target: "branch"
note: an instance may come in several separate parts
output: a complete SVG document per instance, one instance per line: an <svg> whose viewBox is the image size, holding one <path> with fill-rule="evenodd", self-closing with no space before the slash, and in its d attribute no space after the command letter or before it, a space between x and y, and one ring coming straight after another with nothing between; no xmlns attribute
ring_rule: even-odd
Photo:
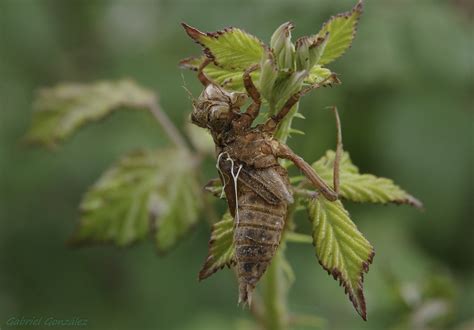
<svg viewBox="0 0 474 330"><path fill-rule="evenodd" d="M148 108L155 118L159 123L166 133L169 138L176 146L185 150L190 151L185 140L182 135L173 123L166 114L161 108L158 104L156 100L149 103Z"/></svg>
<svg viewBox="0 0 474 330"><path fill-rule="evenodd" d="M265 274L263 281L263 290L262 301L264 309L264 324L265 329L280 330L284 330L288 329L288 325L289 317L287 307L287 292L288 288L285 282L282 264L284 256L284 247L280 246L279 250L278 250Z"/></svg>

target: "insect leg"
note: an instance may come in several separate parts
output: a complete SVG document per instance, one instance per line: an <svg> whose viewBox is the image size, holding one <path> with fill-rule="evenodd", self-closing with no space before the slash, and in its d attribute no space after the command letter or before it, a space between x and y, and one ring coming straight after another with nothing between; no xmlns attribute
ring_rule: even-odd
<svg viewBox="0 0 474 330"><path fill-rule="evenodd" d="M338 194L323 181L323 180L307 162L302 158L296 154L287 146L283 144L279 143L275 153L277 157L291 160L303 173L311 182L323 195L327 200L334 201L338 199Z"/></svg>
<svg viewBox="0 0 474 330"><path fill-rule="evenodd" d="M269 118L265 124L266 131L271 131L275 130L280 121L286 116L291 109L299 100L303 96L312 90L319 88L324 85L330 80L337 82L339 81L335 74L332 74L326 78L322 81L318 83L315 83L302 89L298 92L292 95L286 102L283 106L281 110L275 115Z"/></svg>
<svg viewBox="0 0 474 330"><path fill-rule="evenodd" d="M335 158L333 168L333 184L334 190L338 195L339 193L339 186L340 162L343 152L342 133L340 120L337 108L335 106L332 108L335 116L336 121L337 135L337 141Z"/></svg>
<svg viewBox="0 0 474 330"><path fill-rule="evenodd" d="M302 95L302 91L301 91L292 95L286 102L281 110L276 115L272 116L266 121L264 125L266 130L271 132L275 130L279 123L287 114L291 109L299 100Z"/></svg>
<svg viewBox="0 0 474 330"><path fill-rule="evenodd" d="M248 94L253 101L253 103L248 107L241 120L243 125L247 127L251 125L253 121L257 118L261 105L261 97L259 92L254 84L250 73L258 69L260 65L256 64L246 69L243 75L243 80L244 86Z"/></svg>
<svg viewBox="0 0 474 330"><path fill-rule="evenodd" d="M248 94L252 99L255 103L261 103L261 99L260 94L257 89L253 82L252 78L249 74L256 70L260 67L259 64L255 64L246 69L243 75L243 80L245 88Z"/></svg>
<svg viewBox="0 0 474 330"><path fill-rule="evenodd" d="M205 75L204 71L203 71L206 66L211 63L211 61L210 59L206 57L204 61L201 64L198 69L198 78L199 80L205 87L212 83L214 83Z"/></svg>

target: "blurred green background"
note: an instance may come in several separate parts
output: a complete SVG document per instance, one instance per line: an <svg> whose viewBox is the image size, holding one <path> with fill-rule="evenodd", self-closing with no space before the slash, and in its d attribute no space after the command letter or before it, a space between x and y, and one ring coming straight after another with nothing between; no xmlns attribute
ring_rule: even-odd
<svg viewBox="0 0 474 330"><path fill-rule="evenodd" d="M201 50L182 32L181 20L210 32L234 24L268 42L273 30L287 19L296 23L295 37L317 32L328 16L350 9L356 1L255 1L85 1L1 0L0 9L0 328L11 317L89 318L88 329L234 329L249 315L236 305L237 290L232 271L222 271L200 284L196 275L206 255L209 230L204 218L201 225L165 257L157 256L150 241L125 249L103 246L73 250L64 245L78 221L77 206L85 189L121 154L134 148L164 146L169 142L149 114L138 112L117 112L105 122L90 125L54 152L25 147L19 141L29 125L35 89L63 81L90 82L99 79L133 78L160 93L162 106L181 130L191 109L177 61ZM391 178L425 203L426 211L422 213L407 207L347 204L358 227L375 247L377 255L365 280L369 322L362 322L335 281L318 265L312 246L290 245L287 254L296 274L296 282L290 293L289 309L297 313L308 313L324 318L327 329L380 329L393 328L474 329L473 162L473 5L468 1L383 1L367 1L356 40L347 54L328 67L340 74L343 85L316 91L302 101L302 111L307 119L295 121L295 127L307 133L290 139L289 144L308 161L314 161L336 143L333 115L323 107L337 104L343 124L344 145L362 171ZM184 80L195 95L201 90L192 72L183 72ZM308 229L306 214L299 214L297 221L302 230ZM206 177L213 177L213 161L207 161Z"/></svg>

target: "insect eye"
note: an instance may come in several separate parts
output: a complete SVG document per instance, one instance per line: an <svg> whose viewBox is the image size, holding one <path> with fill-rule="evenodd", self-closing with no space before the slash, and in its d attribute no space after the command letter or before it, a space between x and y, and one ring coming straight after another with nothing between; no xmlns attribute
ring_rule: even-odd
<svg viewBox="0 0 474 330"><path fill-rule="evenodd" d="M211 119L216 119L220 118L225 117L228 115L229 111L229 106L226 104L217 104L210 107L210 109L209 114Z"/></svg>
<svg viewBox="0 0 474 330"><path fill-rule="evenodd" d="M193 112L190 117L192 123L200 127L206 127L207 121L206 123L206 118L202 118L199 113L195 114L197 113Z"/></svg>
<svg viewBox="0 0 474 330"><path fill-rule="evenodd" d="M232 101L232 103L235 107L239 107L243 106L247 99L248 98L246 94L244 93L232 93L231 97Z"/></svg>

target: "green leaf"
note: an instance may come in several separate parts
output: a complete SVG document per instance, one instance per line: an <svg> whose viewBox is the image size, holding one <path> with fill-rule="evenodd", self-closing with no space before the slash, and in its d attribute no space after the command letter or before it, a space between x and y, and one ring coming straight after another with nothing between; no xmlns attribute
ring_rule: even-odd
<svg viewBox="0 0 474 330"><path fill-rule="evenodd" d="M301 88L305 79L306 79L309 73L305 70L288 73L284 72L280 72L280 76L275 83L272 93L272 98L270 101L270 106L274 111L278 112L284 105L292 95L298 92ZM273 113L270 114L273 115Z"/></svg>
<svg viewBox="0 0 474 330"><path fill-rule="evenodd" d="M198 213L201 207L200 190L196 179L193 159L187 152L176 149L168 149L154 151L146 150L134 152L127 155L103 174L101 178L91 187L84 197L80 207L82 214L79 226L72 238L72 243L113 243L119 246L125 246L145 238L151 233L155 240L158 251L165 251L174 245L198 220Z"/></svg>
<svg viewBox="0 0 474 330"><path fill-rule="evenodd" d="M321 65L314 65L309 72L308 76L305 78L304 83L309 84L319 84L323 83L323 86L331 86L334 84L340 84L340 82L338 78L328 69L320 66Z"/></svg>
<svg viewBox="0 0 474 330"><path fill-rule="evenodd" d="M286 22L277 28L271 37L270 46L274 54L278 68L281 70L289 70L291 71L295 69L295 47L291 40L291 31L294 27L291 22Z"/></svg>
<svg viewBox="0 0 474 330"><path fill-rule="evenodd" d="M37 143L50 147L56 146L67 138L86 123L97 121L102 119L113 111L122 107L137 109L147 109L150 103L155 102L155 95L150 91L139 86L131 80L121 80L119 81L106 81L89 84L70 83L40 90L34 104L34 110L31 127L25 138L26 142Z"/></svg>
<svg viewBox="0 0 474 330"><path fill-rule="evenodd" d="M243 71L233 71L229 69L222 68L211 63L204 68L204 72L207 77L224 88L229 91L235 91L244 92L245 90L243 83ZM180 67L190 69L194 71L197 71L200 65L204 60L204 56L199 57L192 57L184 59L180 62ZM260 71L258 70L251 73L252 78L258 88L258 86Z"/></svg>
<svg viewBox="0 0 474 330"><path fill-rule="evenodd" d="M320 59L323 53L327 43L329 39L327 34L323 36L317 36L309 37L307 36L299 38L296 42L296 65L298 70L310 70Z"/></svg>
<svg viewBox="0 0 474 330"><path fill-rule="evenodd" d="M203 280L225 266L229 267L234 263L233 258L235 249L233 240L234 232L234 220L230 213L226 212L223 217L222 220L216 223L212 227L212 231L211 238L209 242L209 249L207 258L199 274L199 280Z"/></svg>
<svg viewBox="0 0 474 330"><path fill-rule="evenodd" d="M331 17L330 20L325 23L317 35L319 37L324 37L329 32L328 40L323 53L317 63L321 65L327 64L333 61L342 55L351 45L357 29L357 25L363 9L363 2L360 0L351 11Z"/></svg>
<svg viewBox="0 0 474 330"><path fill-rule="evenodd" d="M364 320L366 320L366 307L363 289L363 274L368 272L369 264L373 261L374 251L371 245L358 230L356 226L351 220L348 213L344 208L340 201L330 202L323 198L318 198L310 200L308 207L309 215L313 230L312 235L317 257L322 267L340 283L344 288L355 308Z"/></svg>
<svg viewBox="0 0 474 330"><path fill-rule="evenodd" d="M340 164L340 193L342 197L352 201L359 202L385 203L408 204L422 209L422 203L395 184L392 180L375 176L370 174L360 174L358 168L352 164L349 154L344 151ZM329 150L326 155L312 165L315 170L328 184L332 186L335 151Z"/></svg>
<svg viewBox="0 0 474 330"><path fill-rule="evenodd" d="M183 23L183 26L187 34L194 40L203 47L205 55L212 60L217 66L234 71L242 71L254 64L259 63L262 57L264 50L262 42L257 38L240 29L231 27L220 31L209 33L202 32L195 28Z"/></svg>
<svg viewBox="0 0 474 330"><path fill-rule="evenodd" d="M262 59L260 66L260 78L258 84L260 91L261 95L268 101L272 98L272 93L274 85L278 77L278 69L276 65L274 59L273 54L270 49L265 49L265 55Z"/></svg>

